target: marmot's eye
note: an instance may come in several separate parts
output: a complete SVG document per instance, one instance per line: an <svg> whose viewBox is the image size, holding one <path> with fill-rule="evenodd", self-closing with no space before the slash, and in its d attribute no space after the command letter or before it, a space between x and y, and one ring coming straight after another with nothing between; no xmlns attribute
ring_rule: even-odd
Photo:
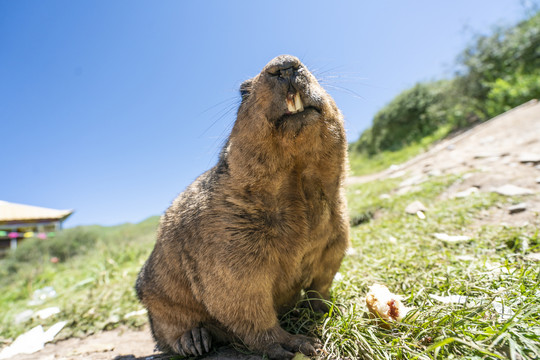
<svg viewBox="0 0 540 360"><path fill-rule="evenodd" d="M268 74L272 76L278 76L282 73L281 72L279 68L280 67L275 66L270 68L267 71Z"/></svg>

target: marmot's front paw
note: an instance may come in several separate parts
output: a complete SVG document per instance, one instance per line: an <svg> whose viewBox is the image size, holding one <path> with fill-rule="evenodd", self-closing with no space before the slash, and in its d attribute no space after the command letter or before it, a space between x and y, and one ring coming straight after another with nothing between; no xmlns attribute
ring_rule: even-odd
<svg viewBox="0 0 540 360"><path fill-rule="evenodd" d="M211 337L209 333L205 328L201 327L195 327L189 331L185 332L180 338L177 342L174 350L179 354L183 356L187 356L191 355L198 356L210 351L211 345Z"/></svg>
<svg viewBox="0 0 540 360"><path fill-rule="evenodd" d="M319 313L324 314L329 312L330 308L328 304L322 299L318 299L314 298L315 299L309 299L309 305L313 311Z"/></svg>
<svg viewBox="0 0 540 360"><path fill-rule="evenodd" d="M300 352L308 356L315 356L322 347L321 342L317 339L301 335L292 335L284 342L271 344L265 351L270 359L292 359L295 352Z"/></svg>

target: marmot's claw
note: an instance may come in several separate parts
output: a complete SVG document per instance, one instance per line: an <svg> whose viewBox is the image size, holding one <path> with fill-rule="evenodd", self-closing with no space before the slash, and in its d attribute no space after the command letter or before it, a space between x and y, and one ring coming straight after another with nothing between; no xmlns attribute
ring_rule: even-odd
<svg viewBox="0 0 540 360"><path fill-rule="evenodd" d="M196 327L184 333L179 340L179 349L178 353L181 355L191 355L198 356L210 351L211 343L211 337L208 331L204 328Z"/></svg>
<svg viewBox="0 0 540 360"><path fill-rule="evenodd" d="M277 343L275 343L270 346L269 346L265 352L267 356L271 359L291 359L294 357L294 353L288 351L282 347L283 346Z"/></svg>
<svg viewBox="0 0 540 360"><path fill-rule="evenodd" d="M321 349L322 345L318 339L317 339L302 335L293 335L287 342L280 344L276 344L281 348L285 349L291 352L291 353L300 352L305 355L310 356L315 356L319 353L316 351Z"/></svg>
<svg viewBox="0 0 540 360"><path fill-rule="evenodd" d="M204 346L205 352L209 352L211 348L211 336L208 331L204 328L200 328L201 335L203 346Z"/></svg>

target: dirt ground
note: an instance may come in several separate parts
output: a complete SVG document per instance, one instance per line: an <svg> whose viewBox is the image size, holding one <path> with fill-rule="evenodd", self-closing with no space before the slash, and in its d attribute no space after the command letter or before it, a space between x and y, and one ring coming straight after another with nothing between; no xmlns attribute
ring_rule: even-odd
<svg viewBox="0 0 540 360"><path fill-rule="evenodd" d="M508 207L496 207L485 212L479 220L479 224L497 224L506 223L513 226L521 226L529 224L540 228L540 103L532 101L458 135L440 142L427 152L400 166L394 166L380 173L361 177L349 178L348 183L359 183L391 177L398 177L404 179L397 191L402 192L409 191L429 177L445 174L459 174L470 172L462 181L451 186L442 197L450 197L458 195L464 191L491 191L508 184L531 190L532 194L525 196L526 207L524 211L511 214ZM153 351L154 346L149 329L139 330L119 329L92 335L83 339L69 339L46 345L42 351L29 355L17 355L12 360L55 360L59 359L120 360L157 360L169 358ZM209 359L237 359L254 360L262 357L241 354L228 347L204 358Z"/></svg>
<svg viewBox="0 0 540 360"><path fill-rule="evenodd" d="M94 360L167 360L175 357L173 357L154 351L154 343L151 337L150 331L148 327L141 330L137 330L122 328L111 331L107 331L92 335L82 339L76 338L72 338L54 343L46 344L43 350L33 354L18 355L9 359L12 360L73 360L77 359ZM260 360L263 358L255 355L243 354L230 347L223 347L206 356L200 357L209 360Z"/></svg>

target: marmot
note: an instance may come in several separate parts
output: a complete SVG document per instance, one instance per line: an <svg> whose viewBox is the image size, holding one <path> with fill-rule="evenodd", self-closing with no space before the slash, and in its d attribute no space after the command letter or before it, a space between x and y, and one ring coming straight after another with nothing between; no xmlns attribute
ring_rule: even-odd
<svg viewBox="0 0 540 360"><path fill-rule="evenodd" d="M293 335L280 328L278 317L282 310L293 307L302 296L309 295L311 307L319 312L329 310L323 300L329 299L329 289L348 246L348 219L343 185L346 169L347 144L342 115L334 102L304 65L295 56L283 55L272 59L257 76L244 82L240 87L241 101L233 128L215 166L200 176L176 198L161 219L154 249L140 272L136 284L137 296L147 309L152 333L159 350L184 355L201 355L210 350L212 342L240 342L253 351L266 354L272 359L290 359L297 350L312 356L321 345L318 340L302 335Z"/></svg>

